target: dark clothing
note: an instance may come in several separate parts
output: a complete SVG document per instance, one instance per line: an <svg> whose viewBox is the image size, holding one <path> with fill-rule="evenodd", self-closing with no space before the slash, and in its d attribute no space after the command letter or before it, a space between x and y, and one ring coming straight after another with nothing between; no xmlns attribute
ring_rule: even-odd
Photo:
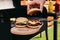
<svg viewBox="0 0 60 40"><path fill-rule="evenodd" d="M10 27L11 29L10 24L10 19L8 14L5 10L3 11L0 10L0 40L12 40L11 38Z"/></svg>
<svg viewBox="0 0 60 40"><path fill-rule="evenodd" d="M12 38L13 38L13 40L28 40L40 33L46 29L47 23L46 21L43 21L44 25L41 27L41 29L36 33L31 35L14 35L14 34L12 34L13 36ZM34 18L37 19L37 18L47 18L47 11L45 7L43 8L43 12L42 13L40 13L34 16L33 14L32 16L27 15L27 13L25 13L22 15L22 14L20 14L21 15L20 17L24 17L24 16L28 18L32 18L32 19ZM23 16L23 15L25 15ZM32 17L34 17L32 18ZM22 12L21 12L22 13ZM26 16L27 15L27 16ZM35 17L36 17L36 18Z"/></svg>
<svg viewBox="0 0 60 40"><path fill-rule="evenodd" d="M7 40L8 39L8 40L28 40L38 34L38 33L42 32L44 30L40 31L32 35L22 36L22 35L15 35L10 33L10 29L11 29L10 22L9 18L12 18L15 17L15 18L18 18L18 17L27 17L28 18L28 17L40 17L40 18L46 18L47 17L47 11L46 8L44 7L43 12L41 14L38 14L36 16L29 16L27 15L27 11L26 11L27 9L26 9L27 7L25 6L20 7L19 9L16 8L16 9L7 9L7 10L0 10L0 13L3 13L4 16L6 16L3 18L5 21L4 23L0 23L0 26L3 26L0 28L1 30L0 31L2 31L0 34L3 37L0 39L3 40L3 39L6 36L6 38L5 39ZM3 30L3 31L2 30ZM2 35L3 35L3 36Z"/></svg>
<svg viewBox="0 0 60 40"><path fill-rule="evenodd" d="M10 18L14 18L15 16L15 18L22 17L28 17L26 18L30 17L34 17L45 18L47 17L47 11L45 7L43 8L43 12L36 15L37 16L32 15L34 16L28 16L27 14L27 10L26 12L27 8L26 6L20 6L20 0L16 1L18 0L13 0L13 3L16 8L14 9L1 10L0 11L0 15L3 14L4 16L3 20L4 18L4 23L1 23L0 21L0 33L1 31L0 36L0 40L29 40L31 38L35 36L39 33L40 33L46 29L46 27L47 23L45 21L44 24L40 30L36 33L31 35L23 35L25 36L19 35L15 35L10 33L11 26L10 23ZM49 13L49 15L50 15L50 14ZM51 15L52 15L52 14L51 13ZM5 38L6 39L4 39L4 38Z"/></svg>
<svg viewBox="0 0 60 40"><path fill-rule="evenodd" d="M47 11L45 7L43 8L43 12L38 14L34 16L35 15L31 16L27 15L27 10L26 12L27 8L26 6L21 6L20 4L20 0L16 1L18 0L13 0L13 3L16 8L14 9L12 9L0 10L0 14L3 14L4 16L3 20L4 19L5 20L4 23L0 23L0 32L1 30L0 36L1 36L0 40L29 40L31 38L35 36L39 33L43 31L43 30L40 31L36 33L31 35L26 35L28 36L24 35L23 36L21 35L15 35L10 33L11 26L10 22L10 18L14 18L15 16L15 18L22 17L28 17L26 18L31 17L35 17L46 18L47 16ZM45 25L42 26L45 27ZM46 30L43 28L42 28L42 29ZM46 22L45 23L46 25ZM5 38L6 39L4 39L4 38Z"/></svg>
<svg viewBox="0 0 60 40"><path fill-rule="evenodd" d="M13 1L13 5L17 8L20 8L20 2L21 0L16 1L18 0L11 0Z"/></svg>

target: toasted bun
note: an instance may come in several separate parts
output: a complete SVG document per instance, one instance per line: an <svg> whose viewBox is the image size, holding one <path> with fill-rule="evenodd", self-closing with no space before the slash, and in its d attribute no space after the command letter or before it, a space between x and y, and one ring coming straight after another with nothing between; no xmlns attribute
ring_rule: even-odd
<svg viewBox="0 0 60 40"><path fill-rule="evenodd" d="M28 25L29 28L35 29L41 27L43 25L33 26Z"/></svg>
<svg viewBox="0 0 60 40"><path fill-rule="evenodd" d="M28 19L24 17L20 17L16 19L16 23L25 22L23 21L28 21Z"/></svg>
<svg viewBox="0 0 60 40"><path fill-rule="evenodd" d="M34 8L36 9L32 9L28 11L28 15L36 14L37 13L41 12L40 9Z"/></svg>
<svg viewBox="0 0 60 40"><path fill-rule="evenodd" d="M19 25L16 25L16 28L25 28L27 26L25 25L21 25L23 26Z"/></svg>

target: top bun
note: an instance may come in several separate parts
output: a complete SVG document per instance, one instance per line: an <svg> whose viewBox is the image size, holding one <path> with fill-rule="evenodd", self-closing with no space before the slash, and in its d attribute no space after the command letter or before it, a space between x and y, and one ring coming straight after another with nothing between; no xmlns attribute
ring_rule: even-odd
<svg viewBox="0 0 60 40"><path fill-rule="evenodd" d="M28 21L28 19L24 17L20 17L16 19L17 20L15 21L20 23L21 22Z"/></svg>
<svg viewBox="0 0 60 40"><path fill-rule="evenodd" d="M41 10L36 8L34 8L28 11L28 15L31 15L41 12Z"/></svg>

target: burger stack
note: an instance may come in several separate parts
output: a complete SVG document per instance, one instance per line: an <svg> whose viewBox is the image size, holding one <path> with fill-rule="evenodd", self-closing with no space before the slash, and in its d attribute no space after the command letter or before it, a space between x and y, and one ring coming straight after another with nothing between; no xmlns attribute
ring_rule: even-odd
<svg viewBox="0 0 60 40"><path fill-rule="evenodd" d="M20 17L16 19L16 27L19 28L27 28L25 27L30 28L39 28L42 24L43 23L38 20L30 20L24 17Z"/></svg>

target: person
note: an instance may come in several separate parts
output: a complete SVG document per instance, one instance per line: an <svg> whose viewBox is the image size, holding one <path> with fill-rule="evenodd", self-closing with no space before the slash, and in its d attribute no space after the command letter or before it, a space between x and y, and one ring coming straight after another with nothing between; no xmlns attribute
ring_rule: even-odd
<svg viewBox="0 0 60 40"><path fill-rule="evenodd" d="M1 37L0 40L13 40L11 38L10 28L12 27L10 26L10 17L12 16L10 15L12 12L10 11L15 8L12 3L12 0L0 0L0 31L1 33L0 33L0 37ZM9 13L10 13L10 14Z"/></svg>
<svg viewBox="0 0 60 40"><path fill-rule="evenodd" d="M39 31L36 33L32 35L18 35L12 34L13 36L12 35L12 40L28 40L40 33L44 31L46 29L47 23L45 21L44 24L40 30L41 31ZM45 6L43 9L43 13L39 15L43 15L39 17L47 18L46 17L46 14L47 12ZM34 16L29 16L30 18ZM45 14L45 15L44 16L44 14ZM36 16L37 16L37 15L36 14Z"/></svg>
<svg viewBox="0 0 60 40"><path fill-rule="evenodd" d="M44 21L44 24L41 28L37 33L31 35L15 35L15 34L12 34L12 40L28 40L35 36L38 34L42 32L45 30L47 31L46 27L47 27L47 22L46 21ZM23 11L21 11L21 13L23 13L23 14L20 14L20 17L25 16L28 18L30 17L31 18L31 17L47 18L47 9L43 6L43 9L42 12L40 11L36 13L36 15L34 15L32 14L32 15L29 14L27 15L27 12L26 12L27 11L26 9L24 10L24 8L26 8L26 7L22 7L22 9L18 10L19 13L20 13L20 10L22 10L23 8L24 12ZM45 1L47 0L44 0L42 1L43 3L44 4ZM46 36L48 35L46 34ZM41 1L41 0L40 0ZM44 2L43 1L44 1ZM23 14L24 14L24 15Z"/></svg>
<svg viewBox="0 0 60 40"><path fill-rule="evenodd" d="M13 5L17 8L20 8L20 0L16 1L18 0L11 0L13 1Z"/></svg>

